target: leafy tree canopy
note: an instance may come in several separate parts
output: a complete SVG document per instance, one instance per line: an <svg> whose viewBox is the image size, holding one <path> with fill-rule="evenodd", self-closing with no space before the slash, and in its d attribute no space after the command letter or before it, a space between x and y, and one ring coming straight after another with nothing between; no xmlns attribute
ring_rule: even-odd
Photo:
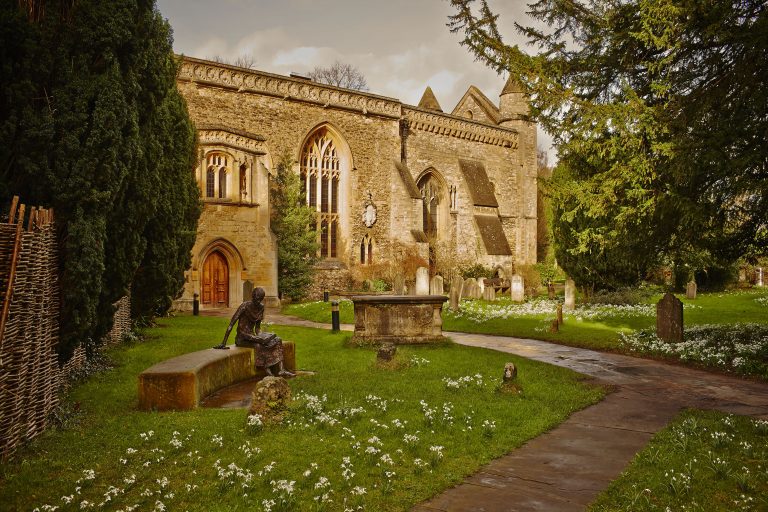
<svg viewBox="0 0 768 512"><path fill-rule="evenodd" d="M450 19L449 28L464 35L463 44L493 69L517 77L530 97L532 115L559 145L559 162L548 190L553 202L553 230L559 263L583 285L616 286L641 279L648 267L663 259L676 264L700 265L708 261L731 261L743 254L765 252L767 243L768 195L768 37L768 5L761 0L692 1L670 0L541 0L529 5L530 13L539 23L534 27L515 25L537 51L533 56L504 42L497 26L497 18L485 0L451 0L456 12Z"/></svg>

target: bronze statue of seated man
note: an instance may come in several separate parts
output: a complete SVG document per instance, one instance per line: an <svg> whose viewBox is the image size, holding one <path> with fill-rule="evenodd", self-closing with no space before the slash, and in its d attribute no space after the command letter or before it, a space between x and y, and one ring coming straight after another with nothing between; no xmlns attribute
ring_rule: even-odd
<svg viewBox="0 0 768 512"><path fill-rule="evenodd" d="M241 347L253 348L255 353L255 366L265 368L266 374L273 377L272 366L278 366L278 375L284 377L291 377L295 375L284 368L284 358L282 340L275 333L260 332L260 325L264 318L264 306L262 302L265 296L264 288L258 287L252 291L252 300L244 302L240 305L234 314L226 331L222 343L213 348L220 349L227 349L227 341L230 333L236 322L238 323L235 345Z"/></svg>

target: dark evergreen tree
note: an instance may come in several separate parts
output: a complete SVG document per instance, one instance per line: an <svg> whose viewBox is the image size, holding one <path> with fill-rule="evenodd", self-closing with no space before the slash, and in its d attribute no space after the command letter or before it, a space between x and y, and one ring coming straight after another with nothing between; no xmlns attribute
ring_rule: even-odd
<svg viewBox="0 0 768 512"><path fill-rule="evenodd" d="M559 160L552 200L558 209L553 222L561 238L556 238L558 260L570 274L598 274L607 254L614 265L624 266L629 259L638 272L662 259L674 264L691 266L732 260L744 253L766 251L768 208L768 146L764 143L768 125L768 5L763 0L693 1L540 0L530 5L530 14L542 24L534 28L516 25L540 53L532 56L504 43L487 1L452 0L456 12L448 26L465 34L463 43L479 58L498 71L515 74L530 95L533 115L559 146ZM636 279L634 270L582 284Z"/></svg>
<svg viewBox="0 0 768 512"><path fill-rule="evenodd" d="M2 30L0 34L4 68L20 72L3 76L0 121L0 188L5 198L18 193L26 202L54 206L60 228L62 305L60 354L65 360L79 341L94 344L111 328L113 303L127 292L142 261L142 270L159 267L174 274L163 277L150 270L141 273L142 285L137 297L136 313L161 312L168 296L178 294L183 264L188 261L199 208L193 173L194 135L184 105L175 88L176 65L172 53L170 29L156 9L153 0L50 0L46 2L22 2L2 0Z"/></svg>
<svg viewBox="0 0 768 512"><path fill-rule="evenodd" d="M290 156L286 154L281 157L277 167L277 173L270 189L271 213L271 227L277 239L278 255L278 287L281 294L294 300L299 300L305 296L312 281L314 266L318 257L318 245L314 210L307 205L300 179L292 170L292 162Z"/></svg>

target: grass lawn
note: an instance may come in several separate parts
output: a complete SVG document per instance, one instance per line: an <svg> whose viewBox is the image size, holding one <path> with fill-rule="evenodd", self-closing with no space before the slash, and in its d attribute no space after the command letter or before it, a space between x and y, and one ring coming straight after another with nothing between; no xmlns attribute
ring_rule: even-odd
<svg viewBox="0 0 768 512"><path fill-rule="evenodd" d="M588 509L592 512L633 511L745 511L768 510L768 421L756 420L709 411L685 411L665 429L658 433L644 450L637 454L631 464Z"/></svg>
<svg viewBox="0 0 768 512"><path fill-rule="evenodd" d="M53 510L99 509L122 510L340 510L361 505L370 510L404 510L444 489L481 466L563 421L570 413L601 399L605 391L582 380L571 371L496 352L453 345L399 348L395 369L377 368L373 349L346 347L349 334L299 328L273 327L283 338L296 341L298 366L318 373L289 381L296 399L281 425L268 425L255 432L247 424L246 411L203 409L186 412L146 413L137 411L137 375L154 363L176 355L209 347L219 341L229 319L185 316L162 320L157 328L146 330L146 341L112 349L108 353L115 367L74 387L67 401L80 409L62 428L51 429L0 467L0 502L2 510ZM500 393L497 388L505 361L517 364L523 395Z"/></svg>
<svg viewBox="0 0 768 512"><path fill-rule="evenodd" d="M466 300L462 302L462 310L458 315L444 309L444 330L510 336L543 340L568 345L598 350L628 353L638 353L637 349L622 343L622 336L638 331L655 328L655 305L661 295L651 298L648 303L632 306L578 305L576 312L564 314L564 323L556 334L549 332L550 323L554 316L555 302L541 299L517 305L505 298L490 303L482 300ZM768 325L768 288L755 290L700 294L696 300L688 300L679 295L684 304L684 322L687 327L717 324L755 323ZM330 322L330 303L311 302L286 306L283 312L318 322ZM691 362L705 366L719 366L703 360L666 354L661 350L646 350L646 354ZM342 323L353 323L353 310L351 301L341 301L340 314ZM764 366L755 364L739 373L768 377ZM758 350L758 357L768 363L768 339L761 342L764 346ZM719 340L711 340L715 346Z"/></svg>

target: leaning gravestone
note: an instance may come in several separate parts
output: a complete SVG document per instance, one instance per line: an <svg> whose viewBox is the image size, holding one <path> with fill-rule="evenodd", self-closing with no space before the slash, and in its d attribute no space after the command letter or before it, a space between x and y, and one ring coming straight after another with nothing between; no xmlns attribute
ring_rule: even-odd
<svg viewBox="0 0 768 512"><path fill-rule="evenodd" d="M688 282L686 288L686 298L689 299L696 299L697 291L697 286L694 280Z"/></svg>
<svg viewBox="0 0 768 512"><path fill-rule="evenodd" d="M569 311L574 311L575 309L576 287L575 282L570 278L565 281L565 295L564 310Z"/></svg>
<svg viewBox="0 0 768 512"><path fill-rule="evenodd" d="M430 281L430 295L444 295L443 277L439 275L435 275Z"/></svg>
<svg viewBox="0 0 768 512"><path fill-rule="evenodd" d="M549 282L547 285L548 297L550 299L555 299L556 297L555 288L553 283Z"/></svg>
<svg viewBox="0 0 768 512"><path fill-rule="evenodd" d="M484 294L485 286L485 278L481 277L476 280L478 287L480 295Z"/></svg>
<svg viewBox="0 0 768 512"><path fill-rule="evenodd" d="M483 299L487 301L494 301L496 300L496 296L495 289L491 286L489 286L484 289L483 294Z"/></svg>
<svg viewBox="0 0 768 512"><path fill-rule="evenodd" d="M415 295L429 295L430 290L429 287L429 270L424 267L419 267L416 272Z"/></svg>
<svg viewBox="0 0 768 512"><path fill-rule="evenodd" d="M401 274L395 275L393 286L393 291L394 295L405 295L405 282L404 278Z"/></svg>
<svg viewBox="0 0 768 512"><path fill-rule="evenodd" d="M683 342L683 303L668 291L661 300L657 304L657 313L656 328L657 336L662 339L669 342Z"/></svg>
<svg viewBox="0 0 768 512"><path fill-rule="evenodd" d="M510 289L511 297L512 301L517 302L523 302L525 299L525 295L524 280L522 276L516 274L511 277L511 285Z"/></svg>

